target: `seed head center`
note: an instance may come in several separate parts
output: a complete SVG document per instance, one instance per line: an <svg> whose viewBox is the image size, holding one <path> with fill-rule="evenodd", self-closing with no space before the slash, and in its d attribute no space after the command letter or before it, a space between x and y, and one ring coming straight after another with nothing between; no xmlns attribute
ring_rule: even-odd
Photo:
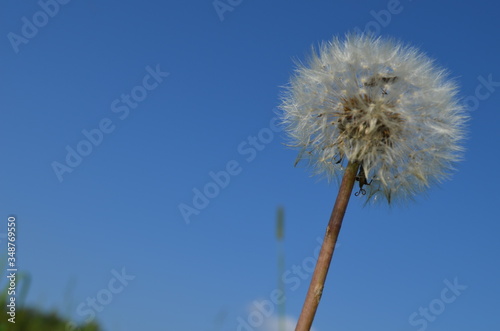
<svg viewBox="0 0 500 331"><path fill-rule="evenodd" d="M337 126L339 131L342 136L348 139L355 139L370 140L372 144L379 145L379 144L388 145L392 145L391 138L398 133L402 120L401 115L394 111L394 104L381 98L375 100L366 94L362 94L357 96L342 98L341 101L340 112L337 121Z"/></svg>

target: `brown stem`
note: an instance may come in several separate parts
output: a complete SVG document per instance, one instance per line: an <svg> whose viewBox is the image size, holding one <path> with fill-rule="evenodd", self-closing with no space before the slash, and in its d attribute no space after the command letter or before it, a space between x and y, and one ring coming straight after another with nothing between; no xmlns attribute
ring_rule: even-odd
<svg viewBox="0 0 500 331"><path fill-rule="evenodd" d="M312 325L315 314L321 298L326 278L333 254L342 223L343 218L349 201L360 164L357 162L350 162L347 166L342 180L334 207L327 227L326 232L318 259L300 316L295 331L309 331Z"/></svg>

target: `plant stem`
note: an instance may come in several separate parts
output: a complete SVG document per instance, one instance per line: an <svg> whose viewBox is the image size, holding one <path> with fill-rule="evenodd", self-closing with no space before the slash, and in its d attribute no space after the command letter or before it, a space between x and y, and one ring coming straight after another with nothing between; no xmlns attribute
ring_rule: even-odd
<svg viewBox="0 0 500 331"><path fill-rule="evenodd" d="M345 170L333 210L327 227L326 232L318 259L300 316L295 331L309 331L312 325L322 294L326 278L333 254L344 216L352 191L360 164L357 162L349 162Z"/></svg>

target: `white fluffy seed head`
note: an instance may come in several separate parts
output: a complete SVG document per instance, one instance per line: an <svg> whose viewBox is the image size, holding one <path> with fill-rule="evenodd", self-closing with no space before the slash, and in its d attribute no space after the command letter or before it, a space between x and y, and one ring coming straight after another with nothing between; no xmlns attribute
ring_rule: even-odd
<svg viewBox="0 0 500 331"><path fill-rule="evenodd" d="M318 52L314 52L308 64L298 66L288 86L281 105L283 122L286 126L293 146L300 149L297 161L307 158L317 174L326 175L329 179L341 177L348 161L356 161L360 163L368 182L373 179L372 185L364 185L368 200L378 201L383 196L389 201L410 199L434 183L446 178L462 154L461 142L464 136L464 124L467 118L463 108L458 102L456 85L447 79L445 71L436 67L432 60L416 49L392 40L359 35L348 35L344 41L336 39L321 46Z"/></svg>

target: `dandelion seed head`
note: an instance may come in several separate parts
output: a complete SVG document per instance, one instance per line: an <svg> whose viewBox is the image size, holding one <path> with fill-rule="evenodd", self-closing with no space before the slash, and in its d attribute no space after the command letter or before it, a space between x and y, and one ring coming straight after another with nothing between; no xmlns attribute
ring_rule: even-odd
<svg viewBox="0 0 500 331"><path fill-rule="evenodd" d="M425 55L417 49L392 40L359 35L349 35L343 40L335 39L331 42L322 44L305 65L298 64L284 95L282 105L282 118L293 146L299 149L298 161L306 158L316 174L324 175L329 179L340 178L348 161L360 162L366 178L373 179L372 185L365 186L368 200L378 201L383 197L390 203L395 199L410 199L433 184L447 178L462 153L461 142L464 136L464 124L467 118L463 108L458 102L456 85L448 79L445 71L439 68Z"/></svg>

